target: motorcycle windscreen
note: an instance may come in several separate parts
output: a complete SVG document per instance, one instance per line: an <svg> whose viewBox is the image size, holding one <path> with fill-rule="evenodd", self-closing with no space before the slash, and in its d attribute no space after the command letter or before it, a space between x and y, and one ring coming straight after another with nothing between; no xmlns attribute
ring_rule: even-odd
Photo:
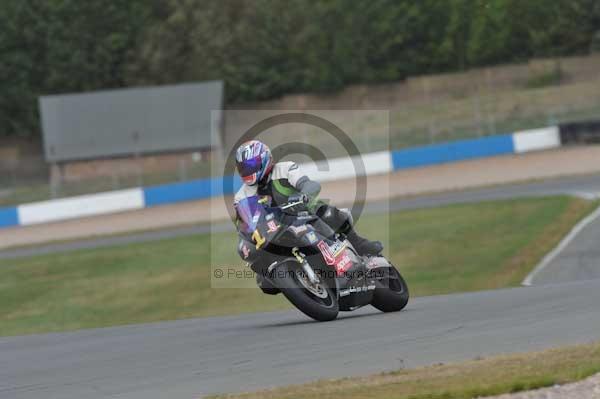
<svg viewBox="0 0 600 399"><path fill-rule="evenodd" d="M265 214L266 212L262 204L258 203L259 197L257 196L252 196L243 199L238 202L236 208L240 221L239 227L240 231L247 234L251 234L255 231L261 216Z"/></svg>

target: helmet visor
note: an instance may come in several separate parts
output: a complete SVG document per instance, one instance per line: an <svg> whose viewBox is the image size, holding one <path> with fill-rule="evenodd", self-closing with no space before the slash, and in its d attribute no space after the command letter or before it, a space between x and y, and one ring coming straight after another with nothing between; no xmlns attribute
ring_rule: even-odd
<svg viewBox="0 0 600 399"><path fill-rule="evenodd" d="M239 173L242 178L253 175L253 174L257 173L261 170L262 166L262 160L260 156L259 156L237 163L237 168Z"/></svg>

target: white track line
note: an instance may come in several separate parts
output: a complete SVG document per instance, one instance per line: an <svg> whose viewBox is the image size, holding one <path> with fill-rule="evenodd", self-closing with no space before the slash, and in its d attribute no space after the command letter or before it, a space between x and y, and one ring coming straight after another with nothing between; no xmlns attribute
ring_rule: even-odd
<svg viewBox="0 0 600 399"><path fill-rule="evenodd" d="M581 198L587 200L595 200L600 198L600 193L596 192L573 192L572 195L574 195L576 197Z"/></svg>
<svg viewBox="0 0 600 399"><path fill-rule="evenodd" d="M547 254L531 273L525 278L521 284L524 286L531 286L533 278L545 268L564 250L566 246L570 244L582 230L594 221L600 216L600 206L593 213L589 215L575 226L569 233L551 252Z"/></svg>

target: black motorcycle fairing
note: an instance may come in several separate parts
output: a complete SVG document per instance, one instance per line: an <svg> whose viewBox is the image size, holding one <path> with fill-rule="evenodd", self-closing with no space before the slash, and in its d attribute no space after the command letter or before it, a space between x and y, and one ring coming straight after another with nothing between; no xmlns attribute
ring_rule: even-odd
<svg viewBox="0 0 600 399"><path fill-rule="evenodd" d="M383 286L377 282L390 277L391 273L385 273L378 280L377 273L394 267L384 258L360 256L343 234L336 234L321 218L307 213L287 214L279 209L266 207L262 204L256 203L257 206L246 206L241 209L250 210L246 214L243 227L248 228L241 232L244 237L249 238L262 255L260 272L268 286L283 290L287 287L277 286L278 282L285 282L285 278L279 278L275 273L280 269L286 271L295 270L302 274L303 265L308 265L324 284L332 290L341 311L351 311L368 304L372 304L376 288Z"/></svg>

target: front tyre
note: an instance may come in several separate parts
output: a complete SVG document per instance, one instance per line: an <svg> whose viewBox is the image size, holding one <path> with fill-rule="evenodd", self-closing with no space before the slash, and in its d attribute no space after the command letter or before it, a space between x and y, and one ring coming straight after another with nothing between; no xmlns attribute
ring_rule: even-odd
<svg viewBox="0 0 600 399"><path fill-rule="evenodd" d="M308 316L318 321L330 321L337 317L339 309L336 293L322 281L317 284L312 284L301 268L297 265L288 263L280 266L275 273L278 287L284 295L295 307Z"/></svg>
<svg viewBox="0 0 600 399"><path fill-rule="evenodd" d="M392 266L382 278L378 280L377 284L371 304L380 311L385 312L392 312L399 311L405 308L409 300L409 292L407 284L399 272Z"/></svg>

